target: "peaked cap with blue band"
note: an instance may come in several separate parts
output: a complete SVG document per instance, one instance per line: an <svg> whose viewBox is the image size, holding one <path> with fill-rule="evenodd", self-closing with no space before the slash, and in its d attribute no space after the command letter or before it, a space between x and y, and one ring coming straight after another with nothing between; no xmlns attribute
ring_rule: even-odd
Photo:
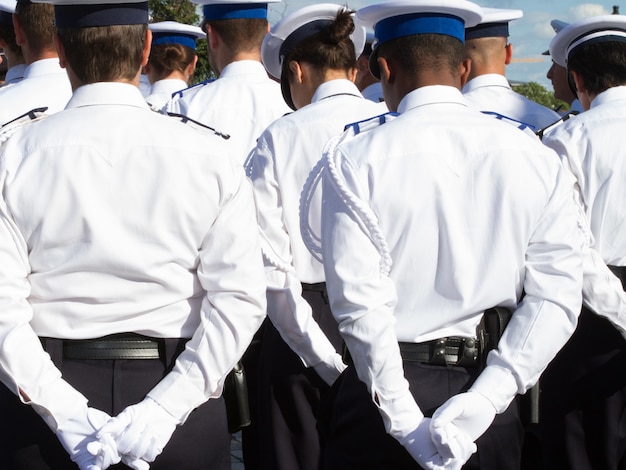
<svg viewBox="0 0 626 470"><path fill-rule="evenodd" d="M208 21L216 20L237 19L267 19L268 13L268 4L282 1L280 0L267 0L263 2L256 0L252 1L238 0L191 0L193 3L203 5L203 11L204 19Z"/></svg>
<svg viewBox="0 0 626 470"><path fill-rule="evenodd" d="M483 8L483 20L477 25L473 27L467 27L465 31L465 39L467 40L488 37L509 37L509 22L520 18L524 15L522 10L517 10L493 8Z"/></svg>
<svg viewBox="0 0 626 470"><path fill-rule="evenodd" d="M402 37L423 34L438 34L451 36L464 43L465 37L465 28L476 26L482 19L483 15L481 6L466 0L391 0L364 7L357 11L356 18L356 23L374 29L375 39L373 46L373 52L370 58L370 71L375 77L380 78L377 60L377 52L378 46L392 40Z"/></svg>
<svg viewBox="0 0 626 470"><path fill-rule="evenodd" d="M197 40L206 36L200 27L185 24L173 21L162 21L164 22L153 23L148 26L153 33L152 40L152 45L173 44L180 44L195 50Z"/></svg>
<svg viewBox="0 0 626 470"><path fill-rule="evenodd" d="M626 42L626 16L620 15L600 15L602 16L591 17L568 25L558 32L549 45L549 50L553 61L566 68L569 60L582 46L593 43L614 41L619 42Z"/></svg>
<svg viewBox="0 0 626 470"><path fill-rule="evenodd" d="M55 24L57 28L78 28L123 25L148 24L148 2L135 0L30 0L34 3L48 3L54 5L55 15Z"/></svg>
<svg viewBox="0 0 626 470"><path fill-rule="evenodd" d="M12 26L13 25L12 18L12 14L15 12L16 0L0 0L0 24Z"/></svg>

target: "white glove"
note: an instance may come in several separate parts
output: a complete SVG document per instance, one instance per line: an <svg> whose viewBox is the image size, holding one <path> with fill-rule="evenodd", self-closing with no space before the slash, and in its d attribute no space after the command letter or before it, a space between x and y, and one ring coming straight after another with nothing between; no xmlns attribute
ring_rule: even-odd
<svg viewBox="0 0 626 470"><path fill-rule="evenodd" d="M468 449L468 442L473 443L486 431L495 418L496 410L492 403L479 392L470 391L453 396L436 410L432 418L431 429L434 442L438 450L444 458L463 458L468 459L472 452L467 455ZM474 445L473 452L476 449Z"/></svg>
<svg viewBox="0 0 626 470"><path fill-rule="evenodd" d="M116 444L117 449L125 464L136 470L145 470L150 467L146 462L153 462L169 441L176 427L180 422L171 415L154 400L148 397L140 403L127 407L117 416L111 419L100 430L97 435L101 443L106 443L110 436Z"/></svg>
<svg viewBox="0 0 626 470"><path fill-rule="evenodd" d="M400 442L419 465L426 470L459 470L465 462L454 458L445 458L439 453L431 436L431 418L423 418L420 422L415 430L413 431Z"/></svg>
<svg viewBox="0 0 626 470"><path fill-rule="evenodd" d="M331 387L336 380L347 367L343 362L342 357L336 353L329 357L327 361L321 362L313 367L316 373Z"/></svg>
<svg viewBox="0 0 626 470"><path fill-rule="evenodd" d="M94 408L89 408L85 406L81 411L64 422L57 428L56 435L66 451L69 453L71 460L77 464L81 470L103 470L121 461L114 443L108 442L103 442L98 446L99 450L98 455L94 455L88 450L88 446L98 442L96 435L97 431L111 418L108 414Z"/></svg>

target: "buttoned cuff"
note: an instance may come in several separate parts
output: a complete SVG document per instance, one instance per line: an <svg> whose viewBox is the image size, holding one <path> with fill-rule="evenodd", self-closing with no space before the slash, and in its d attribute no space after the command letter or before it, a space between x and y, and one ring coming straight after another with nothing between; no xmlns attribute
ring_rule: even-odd
<svg viewBox="0 0 626 470"><path fill-rule="evenodd" d="M38 397L37 402L29 401L27 397L19 395L21 401L27 405L31 405L52 431L56 433L57 429L80 410L87 407L87 398L79 392L63 379L59 379L46 385L45 393Z"/></svg>
<svg viewBox="0 0 626 470"><path fill-rule="evenodd" d="M375 395L373 398L375 404L377 405L382 416L386 431L404 446L407 444L407 439L418 426L424 416L412 395L408 390L397 398L390 400L386 400Z"/></svg>
<svg viewBox="0 0 626 470"><path fill-rule="evenodd" d="M176 371L171 371L146 395L155 401L181 424L184 423L192 411L207 400L203 391L199 389L190 381L184 376ZM214 396L219 396L222 390L221 386Z"/></svg>

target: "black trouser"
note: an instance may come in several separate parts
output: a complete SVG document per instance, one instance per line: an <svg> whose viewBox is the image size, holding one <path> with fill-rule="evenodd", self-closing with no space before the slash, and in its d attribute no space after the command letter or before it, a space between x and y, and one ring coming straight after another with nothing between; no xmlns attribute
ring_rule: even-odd
<svg viewBox="0 0 626 470"><path fill-rule="evenodd" d="M261 468L269 470L315 470L319 469L320 453L320 445L317 427L317 414L321 398L328 392L329 387L316 373L312 368L306 368L300 359L282 339L272 324L268 322L265 327L261 347L258 402L261 451ZM323 289L311 290L305 287L302 295L312 307L313 316L339 351L341 343L336 322L332 316Z"/></svg>
<svg viewBox="0 0 626 470"><path fill-rule="evenodd" d="M163 359L107 360L68 360L62 358L62 341L48 339L45 346L56 365L62 372L63 378L89 399L89 405L115 416L129 405L140 402L151 388L165 375L184 346L187 340L164 340ZM74 470L78 468L71 460L53 433L31 407L25 405L5 386L0 384L0 424L2 431L0 441L0 470ZM150 466L151 470L163 470L230 469L230 441L223 398L210 400L192 412L185 424L177 428L162 454ZM121 469L127 467L120 464L109 468Z"/></svg>
<svg viewBox="0 0 626 470"><path fill-rule="evenodd" d="M607 320L584 308L577 327L573 335L551 363L541 377L540 412L541 441L546 469L555 470L607 470L626 469L626 342L614 326Z"/></svg>
<svg viewBox="0 0 626 470"><path fill-rule="evenodd" d="M396 470L420 468L407 451L392 437L386 433L380 413L372 401L365 385L358 379L354 366L350 366L334 384L320 412L320 431L322 436L323 454L321 468L325 470ZM517 402L513 403L504 413L497 415L492 425L477 441L478 452L471 457L463 469L498 470L520 469L520 463L523 432L518 413ZM467 389L475 377L475 371L461 367L439 366L403 361L405 376L409 382L411 391L424 415L430 417L435 410L450 397Z"/></svg>

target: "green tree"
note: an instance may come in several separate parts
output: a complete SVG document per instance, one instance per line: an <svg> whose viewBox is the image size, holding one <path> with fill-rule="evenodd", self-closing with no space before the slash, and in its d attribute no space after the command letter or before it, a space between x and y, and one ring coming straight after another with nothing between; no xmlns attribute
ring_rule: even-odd
<svg viewBox="0 0 626 470"><path fill-rule="evenodd" d="M557 110L565 110L569 109L569 105L566 103L555 98L553 93L548 90L543 86L536 82L513 84L512 87L515 91L530 99L551 109Z"/></svg>
<svg viewBox="0 0 626 470"><path fill-rule="evenodd" d="M154 23L164 21L178 21L176 22L192 25L199 25L201 19L197 12L196 5L192 4L189 0L149 0L150 21ZM212 72L208 60L206 39L202 39L197 42L197 47L198 61L192 82L199 83L207 79L215 76Z"/></svg>

